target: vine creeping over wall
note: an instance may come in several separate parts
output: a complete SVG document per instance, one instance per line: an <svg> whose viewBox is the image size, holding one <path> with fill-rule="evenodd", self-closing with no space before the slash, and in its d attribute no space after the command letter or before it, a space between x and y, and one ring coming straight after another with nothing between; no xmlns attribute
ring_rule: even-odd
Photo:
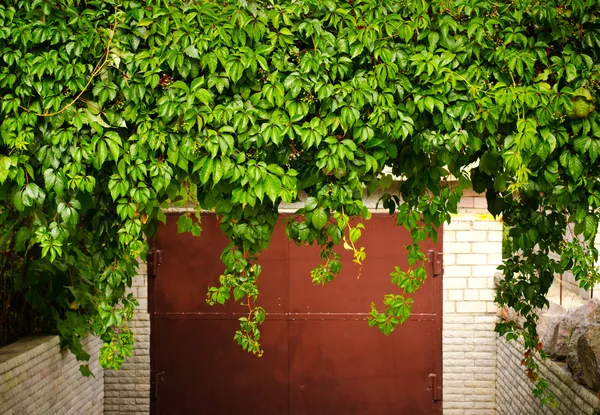
<svg viewBox="0 0 600 415"><path fill-rule="evenodd" d="M317 285L331 280L341 267L335 245L351 250L359 267L367 255L359 245L361 226L349 227L349 218L370 216L362 201L363 190L390 189L392 176L381 173L385 167L404 179L398 190L403 198L386 195L381 202L412 235L414 243L408 246L410 268L391 270L390 295L373 303L368 322L388 334L410 314L413 293L425 280L424 255L417 245L455 212L464 188L486 193L490 212L502 216L510 231L497 302L513 307L528 318L523 331L505 322L497 330L509 337L523 336L528 353L524 360L539 396L545 393L532 356L538 349L533 308L543 306L554 274L570 268L586 287L596 279L593 244L600 205L600 127L595 107L599 89L600 13L598 0L431 0L163 1L9 0L0 5L0 123L1 271L24 284L27 300L57 325L63 342L82 359L87 358L78 340L89 330L105 341L100 357L102 365L116 369L131 352L132 336L127 326L136 301L124 293L158 220L166 219L160 208L173 203L193 204L199 212L180 218L179 230L201 233L200 208L215 210L231 243L222 254L224 268L220 286L209 289L208 302L221 303L233 297L250 308L234 338L246 350L260 355L259 327L265 316L258 297L260 266L256 255L269 244L280 202L293 202L302 190L310 197L287 225L288 236L298 243L320 244L323 262L310 276ZM563 242L568 221L587 242L583 245ZM550 251L559 252L561 260L549 259Z"/></svg>

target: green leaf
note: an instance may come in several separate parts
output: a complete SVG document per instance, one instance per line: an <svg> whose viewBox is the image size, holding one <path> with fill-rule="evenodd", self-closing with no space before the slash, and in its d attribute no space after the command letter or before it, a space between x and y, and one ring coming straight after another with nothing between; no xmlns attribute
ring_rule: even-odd
<svg viewBox="0 0 600 415"><path fill-rule="evenodd" d="M36 203L43 203L45 198L45 194L37 184L33 183L29 183L25 188L22 194L22 202L24 206L32 206Z"/></svg>
<svg viewBox="0 0 600 415"><path fill-rule="evenodd" d="M591 144L591 138L586 136L582 136L584 137L578 137L578 138L574 140L574 147L576 151L582 154L588 151L589 148Z"/></svg>
<svg viewBox="0 0 600 415"><path fill-rule="evenodd" d="M595 235L598 229L598 221L597 216L589 214L585 216L584 225L584 237L587 239L592 237L592 235Z"/></svg>
<svg viewBox="0 0 600 415"><path fill-rule="evenodd" d="M153 19L149 18L143 18L137 23L137 27L138 26L144 27L149 26L153 23Z"/></svg>
<svg viewBox="0 0 600 415"><path fill-rule="evenodd" d="M305 207L304 207L307 212L313 211L318 205L318 202L316 198L312 197L308 197L305 202Z"/></svg>
<svg viewBox="0 0 600 415"><path fill-rule="evenodd" d="M274 175L270 174L266 176L265 187L265 192L274 204L279 196L281 189L281 182L279 178Z"/></svg>
<svg viewBox="0 0 600 415"><path fill-rule="evenodd" d="M202 184L207 184L213 171L214 162L213 159L212 159L205 157L203 162L202 167L200 174L200 178Z"/></svg>
<svg viewBox="0 0 600 415"><path fill-rule="evenodd" d="M188 231L192 229L193 222L191 217L187 215L182 215L178 218L177 223L178 234L179 233L183 233Z"/></svg>
<svg viewBox="0 0 600 415"><path fill-rule="evenodd" d="M349 235L352 242L353 243L354 243L359 239L361 235L361 230L357 227L355 227L350 229Z"/></svg>
<svg viewBox="0 0 600 415"><path fill-rule="evenodd" d="M435 50L440 38L439 34L436 32L430 32L428 36L429 45L429 49L431 52L435 51Z"/></svg>
<svg viewBox="0 0 600 415"><path fill-rule="evenodd" d="M327 223L329 218L329 216L323 208L320 207L315 209L312 213L312 223L315 228L319 230L323 229Z"/></svg>
<svg viewBox="0 0 600 415"><path fill-rule="evenodd" d="M96 168L100 168L103 165L107 158L108 154L108 149L107 142L103 140L102 140L98 142L97 153L97 163L95 164Z"/></svg>
<svg viewBox="0 0 600 415"><path fill-rule="evenodd" d="M9 158L11 157L3 156L1 157L0 158L0 184L4 183L6 180L9 174L9 170L12 165L12 160Z"/></svg>
<svg viewBox="0 0 600 415"><path fill-rule="evenodd" d="M93 372L90 370L89 365L85 364L81 364L79 368L80 373L85 377L94 377Z"/></svg>
<svg viewBox="0 0 600 415"><path fill-rule="evenodd" d="M213 186L217 184L221 179L222 178L224 173L224 169L223 164L221 160L213 160L214 169L213 174Z"/></svg>
<svg viewBox="0 0 600 415"><path fill-rule="evenodd" d="M386 189L390 188L393 182L393 176L388 174L386 174L381 177L379 181L379 185L382 190L386 190Z"/></svg>
<svg viewBox="0 0 600 415"><path fill-rule="evenodd" d="M105 133L104 141L110 150L112 157L113 155L113 160L118 161L121 151L122 142L121 138L118 133L113 131L109 131Z"/></svg>
<svg viewBox="0 0 600 415"><path fill-rule="evenodd" d="M195 59L199 59L200 58L198 50L194 45L190 45L184 49L184 53L188 56Z"/></svg>
<svg viewBox="0 0 600 415"><path fill-rule="evenodd" d="M182 81L174 81L170 86L170 88L180 89L185 91L188 92L189 92L189 87Z"/></svg>
<svg viewBox="0 0 600 415"><path fill-rule="evenodd" d="M205 89L201 88L194 92L194 94L203 104L208 105L213 102L213 96L211 92Z"/></svg>
<svg viewBox="0 0 600 415"><path fill-rule="evenodd" d="M270 164L267 166L267 170L274 174L278 176L284 176L285 174L285 170L281 167L278 165L274 164Z"/></svg>
<svg viewBox="0 0 600 415"><path fill-rule="evenodd" d="M13 204L18 211L22 211L25 209L25 205L23 201L23 191L19 190L20 191L15 192L12 199L13 203Z"/></svg>
<svg viewBox="0 0 600 415"><path fill-rule="evenodd" d="M580 158L576 155L571 155L568 162L568 168L570 173L572 177L576 179L580 177L583 172L583 164Z"/></svg>
<svg viewBox="0 0 600 415"><path fill-rule="evenodd" d="M569 64L566 66L567 82L571 82L572 81L577 77L577 69L573 64Z"/></svg>

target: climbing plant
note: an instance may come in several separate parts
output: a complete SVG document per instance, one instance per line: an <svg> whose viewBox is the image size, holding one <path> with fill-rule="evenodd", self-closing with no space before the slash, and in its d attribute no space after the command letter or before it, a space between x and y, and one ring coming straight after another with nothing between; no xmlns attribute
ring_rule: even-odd
<svg viewBox="0 0 600 415"><path fill-rule="evenodd" d="M79 343L86 331L102 337L101 364L115 370L132 351L133 334L127 327L137 301L126 293L158 221L166 220L163 209L175 203L195 208L178 220L178 229L200 235L202 210L214 211L230 243L221 256L224 266L219 286L209 288L208 303L222 303L232 298L249 306L234 339L247 351L261 355L259 326L266 317L258 299L261 267L257 255L269 245L280 204L298 201L302 191L304 204L286 224L288 237L299 244L319 244L323 263L308 275L316 285L330 281L341 268L338 244L351 251L358 266L368 258L360 243L361 225L350 226L350 217L370 218L361 198L381 186L386 191L380 203L412 234L413 243L407 246L410 268L390 270L390 294L374 301L367 321L388 334L411 315L412 294L425 281L424 256L418 246L455 213L464 188L486 193L490 213L501 216L509 232L496 302L512 307L526 318L522 330L513 322L501 322L496 330L510 338L522 338L528 352L523 360L538 396L548 401L545 382L537 377L536 308L542 307L555 274L571 269L586 288L598 279L592 267L599 253L593 248L600 205L600 124L595 105L600 87L600 4L598 0L343 0L249 1L6 0L0 6L0 241L2 278L19 281L28 302L59 329L62 341L82 360L89 358ZM565 242L570 222L585 244Z"/></svg>

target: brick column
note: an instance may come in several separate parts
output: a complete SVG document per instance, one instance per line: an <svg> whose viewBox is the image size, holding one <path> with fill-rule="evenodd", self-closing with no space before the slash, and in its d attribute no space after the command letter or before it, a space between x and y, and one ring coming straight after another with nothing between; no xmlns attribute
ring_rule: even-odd
<svg viewBox="0 0 600 415"><path fill-rule="evenodd" d="M495 415L496 361L496 335L494 329L497 308L493 301L495 294L493 277L497 266L501 264L502 236L502 224L487 213L485 199L476 195L469 195L463 198L460 211L444 229L444 277L443 281L444 301L443 334L443 415Z"/></svg>
<svg viewBox="0 0 600 415"><path fill-rule="evenodd" d="M150 411L150 322L148 310L147 268L145 263L139 262L138 275L134 279L131 291L138 300L140 304L137 309L130 327L134 333L135 337L133 356L127 359L119 371L105 370L105 415L147 415Z"/></svg>

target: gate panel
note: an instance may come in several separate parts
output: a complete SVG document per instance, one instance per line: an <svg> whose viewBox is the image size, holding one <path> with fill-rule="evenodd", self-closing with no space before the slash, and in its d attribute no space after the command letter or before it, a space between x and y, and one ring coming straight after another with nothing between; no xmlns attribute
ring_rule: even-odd
<svg viewBox="0 0 600 415"><path fill-rule="evenodd" d="M415 297L413 315L406 324L387 337L374 328L369 328L365 320L371 300L380 304L384 294L395 291L389 276L395 265L407 267L404 244L409 243L407 232L395 226L388 215L376 215L366 223L360 243L367 248L367 257L361 277L357 279L358 267L351 262L351 255L343 251L343 272L332 282L322 287L312 286L309 272L318 262L319 247L298 247L286 239L283 225L277 226L269 249L259 257L263 270L259 282L260 295L259 302L267 311L267 320L261 328L261 343L266 353L260 358L247 354L231 339L239 326L237 319L247 314L247 308L238 304L208 306L205 300L208 286L217 284L224 267L218 259L228 240L220 233L214 214L202 216L202 237L177 233L176 215L169 215L167 225L160 225L155 245L161 252L161 264L157 276L149 281L151 321L151 364L153 372L158 374L152 409L154 415L181 414L313 415L318 414L441 414L441 401L434 402L428 374L435 374L441 380L441 278L430 277ZM435 246L429 241L424 249L442 247L441 239Z"/></svg>
<svg viewBox="0 0 600 415"><path fill-rule="evenodd" d="M157 276L151 281L153 298L148 299L152 302L151 353L152 371L158 374L155 398L152 403L153 413L163 415L208 414L288 414L288 349L287 300L289 273L289 246L283 229L279 227L273 236L273 247L261 257L261 305L271 312L262 328L261 345L266 353L260 358L250 355L231 339L239 326L238 318L247 315L248 308L231 301L223 305L210 306L205 302L208 286L217 285L224 267L219 258L228 241L220 231L214 215L203 215L202 220L202 237L195 237L189 233L179 234L176 227L177 216L169 214L167 224L160 226L155 246L161 253L161 265Z"/></svg>
<svg viewBox="0 0 600 415"><path fill-rule="evenodd" d="M436 369L432 357L436 351L431 341L435 332L435 321L409 320L406 324L387 337L374 328L369 328L365 320L338 320L333 317L320 320L307 319L290 322L290 415L327 415L332 414L355 415L422 415L441 414L441 404L432 401L432 392L429 388L428 373Z"/></svg>
<svg viewBox="0 0 600 415"><path fill-rule="evenodd" d="M288 362L287 324L284 320L271 318L262 325L261 344L265 352L261 358L250 355L232 340L233 334L239 327L238 316L222 319L197 318L187 316L179 318L161 318L156 320L152 329L162 339L154 339L151 346L156 348L153 354L152 368L160 373L158 393L154 400L153 413L164 415L193 415L288 414Z"/></svg>
<svg viewBox="0 0 600 415"><path fill-rule="evenodd" d="M441 404L432 401L432 391L429 387L429 373L437 373L441 359L441 326L437 318L441 301L441 278L433 278L430 271L427 281L415 295L413 313L406 324L387 337L375 328L369 328L365 320L372 301L381 306L384 295L395 291L389 274L397 265L407 270L408 262L404 245L411 243L410 235L405 229L394 225L394 219L387 215L374 215L365 225L359 244L367 247L367 258L358 279L359 267L353 263L351 252L340 250L345 264L340 275L326 285L314 287L308 277L311 269L319 263L319 247L300 247L291 250L290 307L290 413L295 415L336 414L352 415L425 414L441 413ZM429 240L423 247L426 252L436 246Z"/></svg>

